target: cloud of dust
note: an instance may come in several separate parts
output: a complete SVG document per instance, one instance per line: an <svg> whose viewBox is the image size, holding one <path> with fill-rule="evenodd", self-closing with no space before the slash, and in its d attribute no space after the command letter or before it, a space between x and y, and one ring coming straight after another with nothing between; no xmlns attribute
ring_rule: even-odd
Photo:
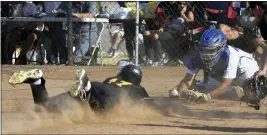
<svg viewBox="0 0 267 135"><path fill-rule="evenodd" d="M155 120L159 118L162 118L162 115L159 110L154 109L151 107L145 104L139 103L134 103L131 101L126 99L122 99L122 102L114 108L109 111L103 115L100 116L100 119L105 120L106 120L109 122L117 122L130 123L144 121Z"/></svg>
<svg viewBox="0 0 267 135"><path fill-rule="evenodd" d="M86 123L84 124L97 123L115 123L119 122L124 123L132 123L136 122L154 120L158 118L161 118L161 114L156 110L152 109L146 105L136 104L130 101L125 99L118 105L114 108L104 113L99 114L91 110L87 102L84 102L84 104L80 104L74 100L67 100L63 106L60 110L60 112L54 113L49 113L43 108L39 106L33 105L35 104L29 105L24 105L18 109L18 110L9 120L3 121L3 125L2 129L4 134L17 133L26 133L36 129L44 127L48 127L67 124L79 124ZM38 112L35 110L39 110Z"/></svg>
<svg viewBox="0 0 267 135"><path fill-rule="evenodd" d="M72 124L76 122L78 122L82 120L85 114L87 115L87 118L92 118L92 120L94 120L93 113L90 109L88 105L88 107L80 105L79 103L74 100L66 100L65 104L61 106L67 107L65 108L60 108L60 110L56 112L49 112L44 108L40 106L34 105L35 104L27 105L25 104L18 108L16 113L12 114L12 117L5 120L4 119L2 124L3 133L6 134L19 133L28 132L35 129L44 127L61 125L64 124Z"/></svg>

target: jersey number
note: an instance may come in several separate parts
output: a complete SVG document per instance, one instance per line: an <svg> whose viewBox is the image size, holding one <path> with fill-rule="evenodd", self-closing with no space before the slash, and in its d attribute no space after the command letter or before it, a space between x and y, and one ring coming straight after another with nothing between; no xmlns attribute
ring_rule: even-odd
<svg viewBox="0 0 267 135"><path fill-rule="evenodd" d="M111 84L114 83L116 85L120 87L128 85L132 85L132 83L121 80L120 82L117 78L114 78L108 81L110 82L107 83Z"/></svg>

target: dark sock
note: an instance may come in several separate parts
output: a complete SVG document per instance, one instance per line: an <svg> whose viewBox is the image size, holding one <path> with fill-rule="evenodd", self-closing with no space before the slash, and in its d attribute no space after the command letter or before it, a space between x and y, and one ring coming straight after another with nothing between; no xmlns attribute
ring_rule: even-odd
<svg viewBox="0 0 267 135"><path fill-rule="evenodd" d="M44 105L48 99L48 93L45 87L45 81L42 77L40 80L41 80L41 83L37 85L32 83L30 84L32 91L32 93L34 101L35 104Z"/></svg>

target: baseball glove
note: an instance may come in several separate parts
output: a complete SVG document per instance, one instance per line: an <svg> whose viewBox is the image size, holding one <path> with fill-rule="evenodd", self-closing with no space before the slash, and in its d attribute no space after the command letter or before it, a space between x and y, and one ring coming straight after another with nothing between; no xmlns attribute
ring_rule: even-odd
<svg viewBox="0 0 267 135"><path fill-rule="evenodd" d="M183 90L181 93L180 97L185 101L189 102L202 103L207 102L211 100L211 95L208 93L202 93L198 91L194 90Z"/></svg>
<svg viewBox="0 0 267 135"><path fill-rule="evenodd" d="M251 91L241 98L241 102L246 102L250 107L254 107L257 110L259 110L261 105L264 103L264 100L267 95L267 78L264 76L259 76L257 79L253 79L249 80L249 87Z"/></svg>

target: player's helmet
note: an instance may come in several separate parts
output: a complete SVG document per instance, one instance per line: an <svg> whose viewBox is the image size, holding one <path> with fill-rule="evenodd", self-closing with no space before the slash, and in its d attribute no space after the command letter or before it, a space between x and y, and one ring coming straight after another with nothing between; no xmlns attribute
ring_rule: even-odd
<svg viewBox="0 0 267 135"><path fill-rule="evenodd" d="M225 47L227 43L227 39L225 35L221 30L217 29L207 29L202 35L200 39L200 41L198 51L202 60L206 67L206 68L210 68L216 64L220 58Z"/></svg>
<svg viewBox="0 0 267 135"><path fill-rule="evenodd" d="M142 77L142 73L141 69L137 66L130 64L131 65L127 65L123 67L117 76L118 77L119 77L123 80L129 82L130 82L136 85L140 85L141 83Z"/></svg>

